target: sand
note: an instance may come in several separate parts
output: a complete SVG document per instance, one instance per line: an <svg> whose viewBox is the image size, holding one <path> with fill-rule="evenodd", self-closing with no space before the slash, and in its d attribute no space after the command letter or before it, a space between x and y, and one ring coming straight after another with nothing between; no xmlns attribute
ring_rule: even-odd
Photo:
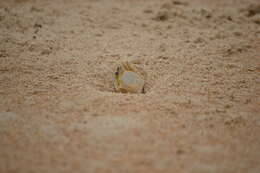
<svg viewBox="0 0 260 173"><path fill-rule="evenodd" d="M259 87L260 57L260 4L258 0L208 0L184 1L162 0L29 0L0 0L0 173L44 173L48 172L63 173L77 172L82 173L123 173L127 172L142 173L170 173L174 172L183 173L191 172L196 173L260 173L260 108L259 101L260 91ZM145 94L121 94L114 91L112 79L113 70L118 62L136 60L140 62L137 66L145 70L148 75L145 86Z"/></svg>

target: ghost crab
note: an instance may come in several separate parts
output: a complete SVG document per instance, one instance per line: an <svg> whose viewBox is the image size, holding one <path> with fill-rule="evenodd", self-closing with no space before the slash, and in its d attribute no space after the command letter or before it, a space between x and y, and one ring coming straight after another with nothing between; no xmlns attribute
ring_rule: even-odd
<svg viewBox="0 0 260 173"><path fill-rule="evenodd" d="M145 83L146 73L139 68L137 68L133 63L135 62L124 61L126 62L122 62L117 65L116 71L114 74L114 85L115 89L117 92L126 93L144 93L144 87Z"/></svg>

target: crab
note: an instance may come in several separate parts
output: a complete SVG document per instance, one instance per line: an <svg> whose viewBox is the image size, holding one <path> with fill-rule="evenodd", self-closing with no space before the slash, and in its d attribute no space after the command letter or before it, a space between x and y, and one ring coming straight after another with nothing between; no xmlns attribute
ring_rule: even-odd
<svg viewBox="0 0 260 173"><path fill-rule="evenodd" d="M126 93L144 93L145 77L144 72L136 67L131 63L128 61L124 62L122 62L118 65L115 73L114 74L114 85L115 89L117 92Z"/></svg>

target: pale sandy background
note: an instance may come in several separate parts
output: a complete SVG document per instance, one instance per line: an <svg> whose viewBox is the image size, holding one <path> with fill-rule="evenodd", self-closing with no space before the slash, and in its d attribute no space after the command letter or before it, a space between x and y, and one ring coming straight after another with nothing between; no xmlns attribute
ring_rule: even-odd
<svg viewBox="0 0 260 173"><path fill-rule="evenodd" d="M0 0L0 173L44 173L48 172L67 173L77 172L82 173L156 173L260 173L260 87L260 2L256 0L194 0L186 1L156 0L5 0ZM111 75L118 60L141 59L139 66L149 73L144 94L120 94L114 92Z"/></svg>

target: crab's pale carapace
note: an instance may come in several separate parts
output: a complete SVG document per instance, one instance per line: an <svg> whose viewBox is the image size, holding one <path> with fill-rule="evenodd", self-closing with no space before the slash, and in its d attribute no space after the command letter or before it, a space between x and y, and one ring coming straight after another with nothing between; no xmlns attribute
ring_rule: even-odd
<svg viewBox="0 0 260 173"><path fill-rule="evenodd" d="M134 67L134 65L129 62L121 62L117 67L116 71L114 75L114 83L115 89L117 92L128 93L143 93L144 91L144 87L145 81L144 77L138 69Z"/></svg>

